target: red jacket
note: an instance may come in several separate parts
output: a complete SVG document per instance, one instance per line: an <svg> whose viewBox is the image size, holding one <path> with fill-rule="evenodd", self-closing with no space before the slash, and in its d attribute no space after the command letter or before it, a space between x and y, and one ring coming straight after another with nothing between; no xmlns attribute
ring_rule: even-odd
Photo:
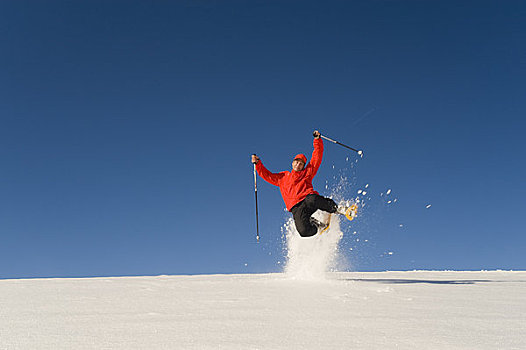
<svg viewBox="0 0 526 350"><path fill-rule="evenodd" d="M272 173L266 169L260 160L256 165L256 169L259 175L266 181L274 185L279 186L282 196L288 210L301 201L309 194L317 194L319 193L313 190L312 181L318 170L322 161L323 153L323 142L321 138L313 140L314 149L312 154L311 161L307 164L303 170L298 172L293 170L289 171L285 171L278 173Z"/></svg>

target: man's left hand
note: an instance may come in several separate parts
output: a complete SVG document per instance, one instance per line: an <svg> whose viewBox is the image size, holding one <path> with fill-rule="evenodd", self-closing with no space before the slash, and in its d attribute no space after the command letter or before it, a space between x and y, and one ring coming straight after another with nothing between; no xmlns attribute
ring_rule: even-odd
<svg viewBox="0 0 526 350"><path fill-rule="evenodd" d="M314 138L318 139L321 135L319 131L317 130L316 129L313 133Z"/></svg>

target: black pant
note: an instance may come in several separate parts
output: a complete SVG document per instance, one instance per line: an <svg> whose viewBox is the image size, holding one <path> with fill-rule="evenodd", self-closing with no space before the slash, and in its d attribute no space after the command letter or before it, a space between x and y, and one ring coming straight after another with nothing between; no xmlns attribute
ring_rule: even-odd
<svg viewBox="0 0 526 350"><path fill-rule="evenodd" d="M317 232L317 227L310 222L311 215L318 209L326 212L333 213L337 211L337 204L332 199L323 197L316 194L310 194L303 200L295 205L291 209L297 230L302 237L307 237L314 236Z"/></svg>

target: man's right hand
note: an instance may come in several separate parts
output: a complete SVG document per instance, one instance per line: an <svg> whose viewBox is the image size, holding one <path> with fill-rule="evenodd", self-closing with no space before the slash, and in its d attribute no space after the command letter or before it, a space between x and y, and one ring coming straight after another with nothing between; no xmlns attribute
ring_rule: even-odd
<svg viewBox="0 0 526 350"><path fill-rule="evenodd" d="M259 162L259 157L257 155L253 154L252 157L252 163L256 164L257 163Z"/></svg>

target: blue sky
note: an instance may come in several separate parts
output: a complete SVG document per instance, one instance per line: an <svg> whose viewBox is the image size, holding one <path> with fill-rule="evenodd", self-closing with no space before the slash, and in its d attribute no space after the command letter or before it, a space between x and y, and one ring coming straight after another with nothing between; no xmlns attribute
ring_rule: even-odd
<svg viewBox="0 0 526 350"><path fill-rule="evenodd" d="M147 1L6 1L0 2L0 167L0 278L70 276L266 272L279 271L282 254L281 228L287 218L278 189L259 180L259 198L261 243L256 244L251 153L258 153L271 171L288 170L292 156L300 152L311 155L313 129L366 152L362 160L338 146L325 142L325 158L313 185L323 194L343 175L349 178L346 197L369 183L368 206L354 226L346 228L343 246L355 270L440 269L526 269L524 224L526 97L526 4L521 1ZM382 195L389 188L398 202L387 204Z"/></svg>

